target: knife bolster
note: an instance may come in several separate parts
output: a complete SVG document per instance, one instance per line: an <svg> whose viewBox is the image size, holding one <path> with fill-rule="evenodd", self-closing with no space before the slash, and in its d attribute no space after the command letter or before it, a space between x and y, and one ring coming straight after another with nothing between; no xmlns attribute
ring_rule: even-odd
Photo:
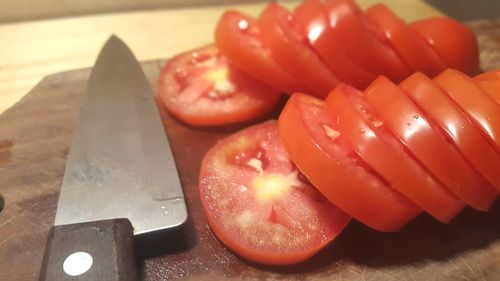
<svg viewBox="0 0 500 281"><path fill-rule="evenodd" d="M114 219L84 223L53 226L48 236L40 277L40 281L57 281L62 280L95 281L99 280L118 281L127 281L138 280L135 261L134 248L133 227L128 219Z"/></svg>

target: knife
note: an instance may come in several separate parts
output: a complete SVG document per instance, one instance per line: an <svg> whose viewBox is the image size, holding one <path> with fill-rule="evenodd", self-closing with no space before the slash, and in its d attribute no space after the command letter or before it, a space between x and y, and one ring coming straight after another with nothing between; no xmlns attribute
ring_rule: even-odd
<svg viewBox="0 0 500 281"><path fill-rule="evenodd" d="M92 70L87 86L86 97L80 109L79 120L74 134L67 161L54 224L49 233L39 280L49 281L68 280L99 280L105 281L138 280L134 255L134 237L182 225L187 219L186 206L175 163L155 101L153 93L139 63L125 44L117 36L112 36L103 47Z"/></svg>

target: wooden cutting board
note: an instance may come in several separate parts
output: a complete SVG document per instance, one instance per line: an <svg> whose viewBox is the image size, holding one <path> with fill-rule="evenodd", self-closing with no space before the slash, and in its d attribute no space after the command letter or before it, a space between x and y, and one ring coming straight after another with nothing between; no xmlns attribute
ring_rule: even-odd
<svg viewBox="0 0 500 281"><path fill-rule="evenodd" d="M386 280L500 280L500 199L487 215L467 209L449 225L442 225L427 216L420 216L399 233L382 233L371 230L354 221L330 247L303 264L287 267L266 267L248 263L235 256L217 241L209 229L199 200L197 184L200 161L205 151L219 139L246 125L211 128L194 128L181 124L162 111L165 126L174 152L187 201L190 218L185 227L174 232L166 232L137 241L138 265L142 270L143 280L162 280L180 278L191 280L215 280L219 279L241 280ZM0 193L5 199L5 208L0 213L0 280L37 280L48 230L53 223L56 206L72 132L76 121L78 109L90 70L84 69L52 75L44 79L18 103L0 116ZM500 67L500 21L471 23L480 41L482 66L484 70ZM142 66L154 87L162 61L145 62Z"/></svg>

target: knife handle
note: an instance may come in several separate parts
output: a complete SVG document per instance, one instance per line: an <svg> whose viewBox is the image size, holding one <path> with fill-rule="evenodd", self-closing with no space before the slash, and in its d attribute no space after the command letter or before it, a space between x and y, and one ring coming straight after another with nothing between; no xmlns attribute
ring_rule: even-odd
<svg viewBox="0 0 500 281"><path fill-rule="evenodd" d="M113 219L83 223L53 226L49 234L45 251L40 277L40 281L117 281L138 281L134 252L133 227L128 219Z"/></svg>

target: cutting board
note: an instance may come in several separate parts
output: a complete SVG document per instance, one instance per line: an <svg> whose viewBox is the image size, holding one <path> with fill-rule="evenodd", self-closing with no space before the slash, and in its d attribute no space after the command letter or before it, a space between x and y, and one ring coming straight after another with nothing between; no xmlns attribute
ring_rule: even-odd
<svg viewBox="0 0 500 281"><path fill-rule="evenodd" d="M467 209L448 225L443 225L423 214L398 233L383 233L372 230L356 222L352 222L336 241L310 260L298 265L286 267L270 267L251 264L234 255L215 238L208 227L200 202L197 185L200 162L205 151L220 139L250 124L208 128L198 128L187 126L174 119L160 107L168 137L171 142L188 206L189 220L185 226L179 229L156 234L137 241L138 264L144 280L163 280L179 278L190 280L263 280L432 280L500 280L500 199L488 214ZM53 222L68 150L78 111L90 70L84 69L52 75L44 79L18 103L0 116L0 193L5 199L5 208L0 213L0 280L37 280L48 230ZM481 51L481 62L484 70L500 67L500 21L469 23L478 35ZM154 88L163 61L153 61L141 64ZM267 118L277 117L279 109Z"/></svg>

